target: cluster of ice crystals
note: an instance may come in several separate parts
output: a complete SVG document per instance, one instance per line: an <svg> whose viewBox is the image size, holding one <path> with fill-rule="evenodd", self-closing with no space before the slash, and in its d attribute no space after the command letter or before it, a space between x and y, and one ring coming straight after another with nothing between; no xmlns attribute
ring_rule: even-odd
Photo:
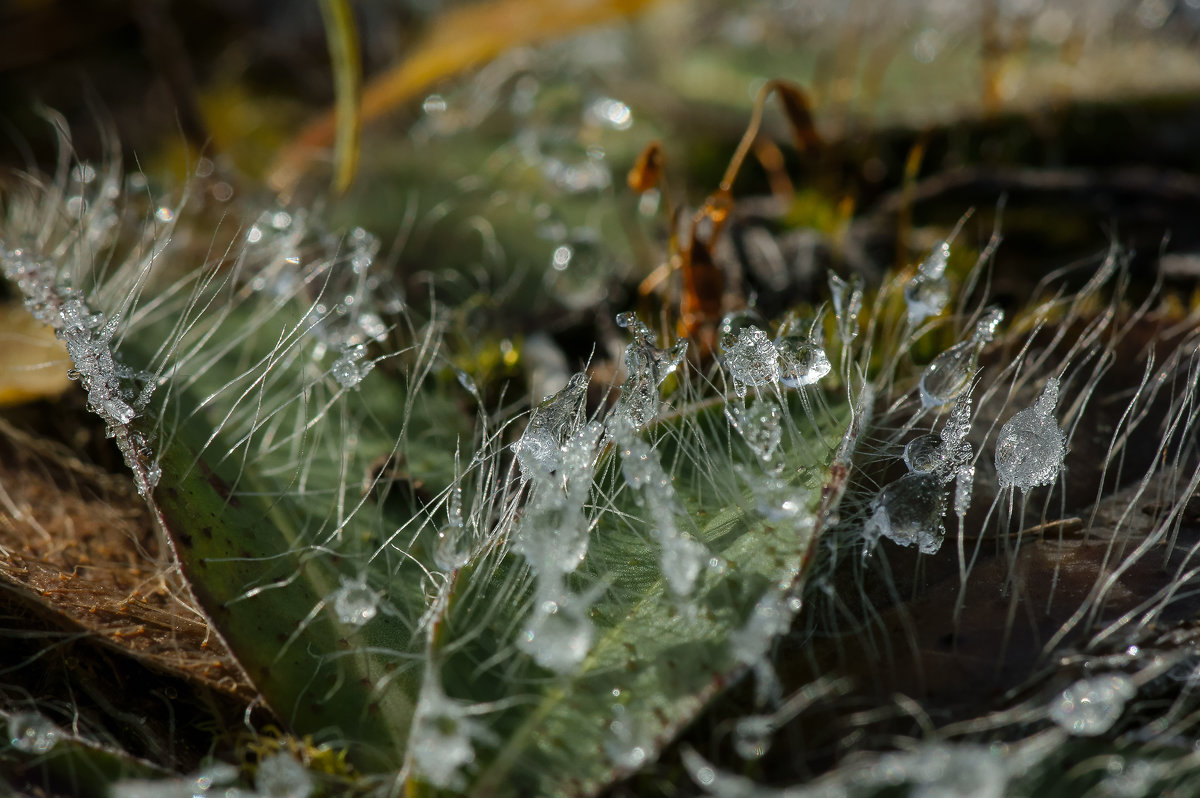
<svg viewBox="0 0 1200 798"><path fill-rule="evenodd" d="M1004 319L1003 311L991 307L981 317L968 340L960 342L940 354L926 366L920 381L920 392L923 405L928 408L940 406L955 400L967 389L978 370L978 359L983 347L994 338L996 328Z"/></svg>
<svg viewBox="0 0 1200 798"><path fill-rule="evenodd" d="M279 753L265 758L259 763L255 779L255 789L259 798L308 798L314 790L313 779L303 764L288 753Z"/></svg>
<svg viewBox="0 0 1200 798"><path fill-rule="evenodd" d="M910 472L886 486L875 496L870 505L871 515L864 527L863 534L869 551L882 535L903 546L916 545L922 553L933 554L940 550L945 532L943 517L946 509L944 486L956 480L955 507L957 515L964 516L969 504L974 473L972 446L966 439L970 426L970 396L960 396L939 434L925 434L911 440L905 447L903 458Z"/></svg>
<svg viewBox="0 0 1200 798"><path fill-rule="evenodd" d="M760 388L778 385L782 376L779 353L774 344L764 331L754 326L748 326L735 333L728 333L723 336L721 342L725 364L732 377L735 391L739 397L746 397L748 387Z"/></svg>
<svg viewBox="0 0 1200 798"><path fill-rule="evenodd" d="M1055 724L1074 735L1083 736L1098 736L1108 731L1123 714L1126 703L1136 695L1136 687L1128 677L1119 672L1078 680L1063 691L1050 706L1049 717Z"/></svg>
<svg viewBox="0 0 1200 798"><path fill-rule="evenodd" d="M619 427L627 427L636 430L643 427L657 416L660 402L658 388L676 370L686 354L687 342L680 340L668 349L660 349L653 334L634 313L628 312L616 316L616 323L630 332L634 338L626 347L624 355L627 377L619 398L609 417L610 435Z"/></svg>
<svg viewBox="0 0 1200 798"><path fill-rule="evenodd" d="M745 441L759 458L765 462L771 460L782 439L782 413L778 404L772 399L761 399L746 406L735 405L731 402L726 405L724 412L731 426L740 433Z"/></svg>
<svg viewBox="0 0 1200 798"><path fill-rule="evenodd" d="M513 446L514 451L524 480L548 479L561 469L564 443L580 429L588 382L587 374L577 373L570 378L566 387L544 400L535 408L521 437Z"/></svg>
<svg viewBox="0 0 1200 798"><path fill-rule="evenodd" d="M369 360L364 360L367 354L366 345L361 343L343 347L342 351L332 365L330 373L339 384L345 389L356 388L367 374L373 369L374 363Z"/></svg>
<svg viewBox="0 0 1200 798"><path fill-rule="evenodd" d="M0 251L0 261L5 276L16 283L24 296L25 305L37 319L54 328L56 336L63 341L73 364L67 376L79 381L87 392L89 408L105 421L107 435L115 439L127 463L134 472L139 492L145 497L154 487L161 473L145 435L128 427L149 402L154 385L150 375L135 372L116 358L113 347L120 320L119 314L108 319L103 313L92 313L81 293L59 283L54 265L49 261L36 259L22 249Z"/></svg>
<svg viewBox="0 0 1200 798"><path fill-rule="evenodd" d="M334 612L341 623L355 627L363 626L375 617L378 611L379 594L369 587L364 578L349 578L342 576L340 586L330 597Z"/></svg>
<svg viewBox="0 0 1200 798"><path fill-rule="evenodd" d="M602 431L599 423L591 422L572 436L554 455L554 468L562 471L558 482L548 480L538 484L530 499L517 532L514 548L524 556L539 579L549 580L549 584L557 584L560 577L575 570L585 557L588 546L589 520L584 509L591 486L596 446Z"/></svg>
<svg viewBox="0 0 1200 798"><path fill-rule="evenodd" d="M930 255L918 268L918 274L905 285L904 294L909 324L915 326L919 324L926 318L940 314L949 302L950 296L950 285L944 274L950 254L949 242L944 241L938 245Z"/></svg>
<svg viewBox="0 0 1200 798"><path fill-rule="evenodd" d="M1062 469L1066 450L1065 437L1054 416L1059 390L1059 380L1053 377L1048 379L1041 395L1034 406L1018 412L1001 428L996 444L995 459L998 480L1002 486L1020 488L1023 492L1035 487L1052 484Z"/></svg>
<svg viewBox="0 0 1200 798"><path fill-rule="evenodd" d="M112 798L205 798L209 796L225 798L257 798L251 791L226 786L237 780L238 770L235 766L223 763L214 763L189 776L183 776L172 779L159 779L151 780L129 779L119 781L112 785L109 794Z"/></svg>
<svg viewBox="0 0 1200 798"><path fill-rule="evenodd" d="M586 608L580 606L583 602L576 597L564 599L548 598L537 602L527 626L518 641L518 648L530 656L542 667L559 672L568 672L577 668L590 650L594 636L594 627L584 613Z"/></svg>
<svg viewBox="0 0 1200 798"><path fill-rule="evenodd" d="M461 790L467 785L462 770L475 760L475 740L489 742L492 738L486 727L472 718L469 705L448 697L427 673L414 715L410 738L410 754L417 773L427 783L442 789Z"/></svg>
<svg viewBox="0 0 1200 798"><path fill-rule="evenodd" d="M51 750L57 743L61 734L57 726L47 718L37 712L21 711L8 716L7 727L9 743L18 750L28 753L43 754Z"/></svg>

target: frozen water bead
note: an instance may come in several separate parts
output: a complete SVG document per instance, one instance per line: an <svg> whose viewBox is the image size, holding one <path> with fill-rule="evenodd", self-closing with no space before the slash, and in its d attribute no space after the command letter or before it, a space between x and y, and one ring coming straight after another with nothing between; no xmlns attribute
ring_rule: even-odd
<svg viewBox="0 0 1200 798"><path fill-rule="evenodd" d="M513 446L524 480L529 480L539 476L547 476L557 471L561 464L563 444L579 429L584 401L589 380L585 374L577 373L570 378L567 386L557 393L545 399L534 409L527 426L521 437Z"/></svg>
<svg viewBox="0 0 1200 798"><path fill-rule="evenodd" d="M574 670L582 661L590 650L595 630L580 608L569 602L543 600L536 605L529 624L518 642L518 648L532 657L542 667L562 673Z"/></svg>
<svg viewBox="0 0 1200 798"><path fill-rule="evenodd" d="M1123 714L1126 703L1136 695L1136 688L1131 680L1122 674L1114 673L1077 681L1061 693L1050 707L1050 717L1058 726L1071 733L1080 736L1096 736L1107 732Z"/></svg>
<svg viewBox="0 0 1200 798"><path fill-rule="evenodd" d="M1018 412L1002 427L996 443L995 460L998 480L1004 487L1017 487L1024 491L1053 483L1062 468L1066 448L1064 434L1053 416L1058 390L1058 380L1051 377L1035 406Z"/></svg>
<svg viewBox="0 0 1200 798"><path fill-rule="evenodd" d="M780 379L786 387L796 388L816 383L831 372L831 364L824 349L810 340L796 336L790 336L776 341L775 345L782 364Z"/></svg>
<svg viewBox="0 0 1200 798"><path fill-rule="evenodd" d="M772 458L782 439L782 415L778 405L773 401L758 401L747 407L740 407L731 403L726 405L725 413L729 421L759 458L766 461Z"/></svg>
<svg viewBox="0 0 1200 798"><path fill-rule="evenodd" d="M922 553L933 554L940 549L945 534L942 519L945 509L942 484L935 475L922 473L909 473L884 488L873 500L870 507L872 513L865 526L863 534L869 545L873 545L880 535L902 546L916 545Z"/></svg>
<svg viewBox="0 0 1200 798"><path fill-rule="evenodd" d="M746 327L736 334L728 334L722 340L725 363L733 379L735 388L739 396L745 396L747 387L762 387L776 384L780 380L781 374L779 355L773 343L762 330L756 327Z"/></svg>

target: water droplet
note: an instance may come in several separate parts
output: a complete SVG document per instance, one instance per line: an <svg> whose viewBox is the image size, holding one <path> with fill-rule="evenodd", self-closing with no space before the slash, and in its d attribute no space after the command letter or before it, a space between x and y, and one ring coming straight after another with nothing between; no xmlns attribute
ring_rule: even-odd
<svg viewBox="0 0 1200 798"><path fill-rule="evenodd" d="M36 712L18 712L8 717L7 728L10 744L19 751L36 754L44 754L51 750L58 742L61 732L49 719Z"/></svg>
<svg viewBox="0 0 1200 798"><path fill-rule="evenodd" d="M1097 736L1105 733L1112 727L1124 712L1125 704L1136 695L1136 687L1130 679L1122 674L1115 673L1078 680L1061 693L1051 705L1049 713L1050 719L1066 731L1079 736Z"/></svg>
<svg viewBox="0 0 1200 798"><path fill-rule="evenodd" d="M375 617L378 611L379 595L369 587L364 578L349 578L342 576L341 585L331 596L334 612L341 623L356 627L364 625Z"/></svg>
<svg viewBox="0 0 1200 798"><path fill-rule="evenodd" d="M175 218L175 213L170 207L162 206L157 209L154 215L157 220L164 223L172 222Z"/></svg>

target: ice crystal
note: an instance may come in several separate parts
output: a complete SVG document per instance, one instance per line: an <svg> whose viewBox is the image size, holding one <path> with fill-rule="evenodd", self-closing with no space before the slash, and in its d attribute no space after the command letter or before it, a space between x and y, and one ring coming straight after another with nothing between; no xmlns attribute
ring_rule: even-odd
<svg viewBox="0 0 1200 798"><path fill-rule="evenodd" d="M330 373L342 387L348 389L357 387L363 379L373 368L374 363L362 360L366 357L366 346L362 344L344 346L339 356L332 365Z"/></svg>
<svg viewBox="0 0 1200 798"><path fill-rule="evenodd" d="M616 435L619 427L627 427L634 430L642 428L657 415L660 402L658 388L676 370L686 354L687 342L681 340L666 350L658 348L653 334L635 314L626 312L618 315L615 319L618 325L630 331L634 338L626 347L624 355L625 364L628 375L617 402L609 417L610 434Z"/></svg>
<svg viewBox="0 0 1200 798"><path fill-rule="evenodd" d="M1034 406L1020 411L1004 424L997 439L995 458L997 477L1002 486L1019 488L1023 491L1053 483L1062 468L1066 450L1065 437L1054 416L1059 387L1058 378L1048 379L1041 395Z"/></svg>
<svg viewBox="0 0 1200 798"><path fill-rule="evenodd" d="M133 470L138 491L145 497L156 486L160 473L146 435L129 426L149 402L155 385L150 375L135 372L117 359L113 345L121 319L119 314L108 317L89 308L82 293L60 282L56 266L52 261L39 259L22 248L0 250L0 265L5 276L15 283L23 295L25 305L36 318L54 329L57 337L62 340L73 363L67 376L79 381L87 393L88 406L106 423L106 435L114 438L127 464Z"/></svg>
<svg viewBox="0 0 1200 798"><path fill-rule="evenodd" d="M732 378L735 391L739 397L746 397L748 387L759 388L773 386L779 383L781 377L780 356L773 343L759 327L749 326L736 333L726 333L721 340L725 364Z"/></svg>
<svg viewBox="0 0 1200 798"><path fill-rule="evenodd" d="M1066 731L1079 736L1095 736L1103 734L1111 728L1124 712L1125 704L1136 695L1136 687L1129 678L1118 672L1077 681L1063 691L1050 706L1049 715L1051 720Z"/></svg>
<svg viewBox="0 0 1200 798"><path fill-rule="evenodd" d="M588 383L587 374L577 373L570 378L566 387L557 393L543 400L534 410L523 434L513 446L524 481L547 478L559 470L562 459L562 448L567 439L577 432L582 422L583 405Z"/></svg>
<svg viewBox="0 0 1200 798"><path fill-rule="evenodd" d="M631 432L625 432L618 442L623 474L630 487L639 490L639 500L647 509L655 525L654 535L660 546L660 568L672 592L679 596L689 595L707 556L705 548L685 533L680 531L676 520L681 511L670 478L663 468L657 454L650 445Z"/></svg>

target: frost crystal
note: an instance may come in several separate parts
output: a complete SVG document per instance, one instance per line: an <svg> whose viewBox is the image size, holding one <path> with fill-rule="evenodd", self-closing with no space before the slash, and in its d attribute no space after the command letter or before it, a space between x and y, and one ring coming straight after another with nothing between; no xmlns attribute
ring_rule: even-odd
<svg viewBox="0 0 1200 798"><path fill-rule="evenodd" d="M747 387L760 387L776 385L781 377L780 356L773 343L761 329L749 325L736 334L728 333L723 336L721 342L725 363L732 377L735 391L739 397L746 397Z"/></svg>
<svg viewBox="0 0 1200 798"><path fill-rule="evenodd" d="M78 380L87 392L89 408L106 422L106 434L115 439L127 463L134 472L138 491L145 497L155 487L160 474L145 434L128 427L149 402L154 386L149 375L135 372L116 358L112 345L119 328L120 316L107 317L101 313L92 313L82 293L60 284L55 266L51 261L38 259L22 249L0 250L0 264L6 277L15 283L24 296L24 304L38 320L54 328L56 336L63 341L74 366L67 373L71 379Z"/></svg>
<svg viewBox="0 0 1200 798"><path fill-rule="evenodd" d="M1059 726L1070 733L1081 736L1096 736L1106 733L1122 715L1126 702L1136 696L1136 688L1131 680L1122 674L1114 673L1080 680L1063 691L1050 707L1049 717Z"/></svg>
<svg viewBox="0 0 1200 798"><path fill-rule="evenodd" d="M518 648L531 656L542 667L562 673L573 671L583 660L590 650L594 634L594 628L579 606L580 601L547 599L537 602L528 625L518 641Z"/></svg>
<svg viewBox="0 0 1200 798"><path fill-rule="evenodd" d="M996 444L995 459L998 480L1002 486L1019 488L1023 491L1053 483L1062 468L1066 450L1065 437L1054 416L1059 387L1058 378L1050 378L1034 406L1018 412L1002 427Z"/></svg>
<svg viewBox="0 0 1200 798"><path fill-rule="evenodd" d="M653 333L632 313L621 313L616 318L617 324L631 332L634 340L625 348L625 363L628 376L615 407L609 417L610 434L618 434L617 427L627 427L633 430L642 428L657 416L659 404L658 388L678 367L686 353L687 341L680 341L668 349L658 349Z"/></svg>
<svg viewBox="0 0 1200 798"><path fill-rule="evenodd" d="M944 273L950 254L949 242L942 242L918 268L918 274L905 286L904 293L909 324L915 326L919 324L926 318L940 314L949 302L950 296L950 287Z"/></svg>
<svg viewBox="0 0 1200 798"><path fill-rule="evenodd" d="M749 446L761 460L768 461L772 458L782 439L782 416L779 406L772 400L761 400L748 406L738 406L731 403L727 404L724 412L731 425L738 431Z"/></svg>
<svg viewBox="0 0 1200 798"><path fill-rule="evenodd" d="M410 738L410 755L420 776L433 786L445 789L461 790L466 784L462 770L475 760L474 740L491 741L491 736L485 727L470 716L469 707L461 702L448 698L427 674L414 716Z"/></svg>
<svg viewBox="0 0 1200 798"><path fill-rule="evenodd" d="M335 613L341 623L356 627L364 625L376 616L378 609L379 595L369 587L363 578L352 579L342 576L341 585L331 596L331 601Z"/></svg>
<svg viewBox="0 0 1200 798"><path fill-rule="evenodd" d="M255 788L260 798L308 798L314 788L312 777L304 766L289 754L281 753L263 759L260 763L255 778Z"/></svg>
<svg viewBox="0 0 1200 798"><path fill-rule="evenodd" d="M579 430L589 377L582 373L577 373L570 378L567 386L557 393L543 400L534 410L522 436L513 446L524 481L547 478L559 470L562 460L562 449L567 440Z"/></svg>
<svg viewBox="0 0 1200 798"><path fill-rule="evenodd" d="M57 743L61 733L57 727L47 718L36 712L18 712L8 717L7 728L10 745L18 750L28 753L43 754L53 749Z"/></svg>
<svg viewBox="0 0 1200 798"><path fill-rule="evenodd" d="M936 407L955 400L967 389L978 370L978 358L984 346L993 339L997 327L1004 317L1002 310L991 308L983 314L969 339L959 343L943 352L927 365L920 380L920 390L923 406Z"/></svg>
<svg viewBox="0 0 1200 798"><path fill-rule="evenodd" d="M332 365L330 374L345 389L356 388L365 376L373 369L374 365L371 361L363 361L366 355L366 346L362 343L344 346L340 355Z"/></svg>

